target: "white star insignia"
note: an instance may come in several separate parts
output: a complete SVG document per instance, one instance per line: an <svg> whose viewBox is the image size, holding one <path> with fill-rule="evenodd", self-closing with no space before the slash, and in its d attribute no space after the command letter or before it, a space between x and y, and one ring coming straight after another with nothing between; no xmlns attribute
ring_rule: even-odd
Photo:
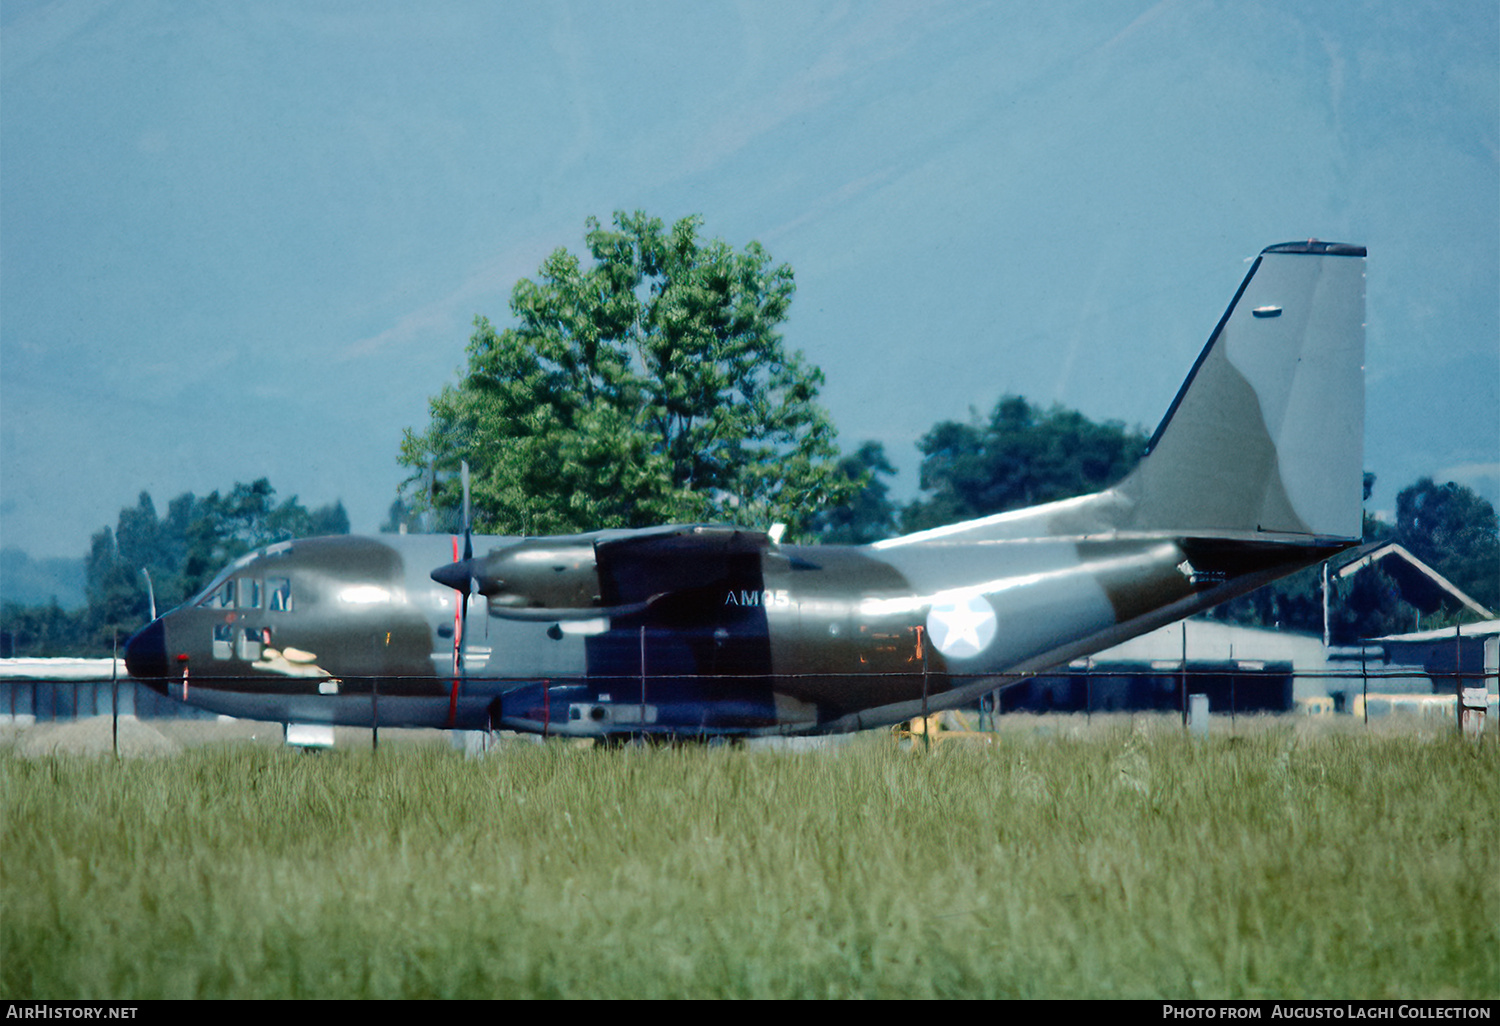
<svg viewBox="0 0 1500 1026"><path fill-rule="evenodd" d="M981 594L961 599L933 603L927 618L927 629L933 643L942 654L957 658L976 656L987 647L995 636L997 625L994 609Z"/></svg>

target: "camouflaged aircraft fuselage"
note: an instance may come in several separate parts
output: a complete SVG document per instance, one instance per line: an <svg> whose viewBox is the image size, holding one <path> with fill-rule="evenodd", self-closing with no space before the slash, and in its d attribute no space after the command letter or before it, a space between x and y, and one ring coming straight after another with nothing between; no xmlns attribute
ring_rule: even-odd
<svg viewBox="0 0 1500 1026"><path fill-rule="evenodd" d="M772 533L714 525L686 525L549 538L476 537L467 560L454 536L391 535L294 540L259 550L228 568L199 596L148 625L127 647L130 674L173 697L230 715L297 723L513 729L584 737L649 733L699 736L839 732L880 725L964 703L1022 676L1113 645L1315 563L1359 540L1362 477L1364 250L1336 244L1302 243L1268 248L1257 260L1188 377L1136 471L1105 492L854 547L782 545Z"/></svg>

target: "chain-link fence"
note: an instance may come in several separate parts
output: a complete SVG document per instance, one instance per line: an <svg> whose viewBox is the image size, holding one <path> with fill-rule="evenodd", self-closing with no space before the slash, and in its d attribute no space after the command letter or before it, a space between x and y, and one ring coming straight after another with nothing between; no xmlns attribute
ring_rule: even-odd
<svg viewBox="0 0 1500 1026"><path fill-rule="evenodd" d="M1495 680L1484 676L1416 673L1410 670L1352 670L1301 672L1282 665L1175 669L1161 664L1120 669L1056 672L1025 677L985 696L969 709L922 718L903 728L908 733L979 734L1021 724L1106 723L1121 716L1175 718L1199 731L1233 731L1248 719L1314 718L1345 727L1459 729L1461 723L1472 734L1500 737ZM14 674L0 680L0 746L12 746L26 756L57 751L130 755L167 754L198 745L225 741L365 748L393 741L445 741L473 751L490 743L483 732L351 727L315 728L300 737L280 723L219 716L164 696L115 673L100 680L98 668L90 679L40 679Z"/></svg>

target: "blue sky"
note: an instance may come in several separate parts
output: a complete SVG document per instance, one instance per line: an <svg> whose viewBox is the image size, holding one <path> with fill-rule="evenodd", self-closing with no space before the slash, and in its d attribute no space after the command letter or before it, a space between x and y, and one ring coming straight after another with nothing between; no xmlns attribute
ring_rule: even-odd
<svg viewBox="0 0 1500 1026"><path fill-rule="evenodd" d="M585 218L640 208L669 221L694 212L736 248L754 239L795 269L798 289L784 337L825 371L824 399L847 450L878 438L901 470L898 495L915 494L918 439L935 421L987 411L1004 392L1154 428L1256 252L1268 244L1311 236L1369 246L1366 467L1378 475L1377 508L1421 475L1458 480L1500 500L1500 9L1492 2L1331 2L1179 0L1069 3L377 2L0 1L0 543L43 556L74 556L144 488L158 503L263 477L311 507L342 499L357 531L377 528L404 474L395 462L402 429L426 424L426 399L456 377L474 315L507 323L509 288L559 245L580 251Z"/></svg>

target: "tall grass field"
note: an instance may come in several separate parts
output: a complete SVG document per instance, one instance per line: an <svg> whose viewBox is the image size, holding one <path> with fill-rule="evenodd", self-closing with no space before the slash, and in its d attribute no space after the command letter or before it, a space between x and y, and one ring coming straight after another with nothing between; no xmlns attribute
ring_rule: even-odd
<svg viewBox="0 0 1500 1026"><path fill-rule="evenodd" d="M913 750L880 733L809 751L699 746L598 749L507 741L480 759L424 744L310 754L247 744L198 747L160 758L0 753L0 998L965 998L1492 998L1500 996L1500 743L1471 744L1449 732L1312 731L1282 719L1195 741L1168 717L1100 725L1002 731L991 745L955 741Z"/></svg>

